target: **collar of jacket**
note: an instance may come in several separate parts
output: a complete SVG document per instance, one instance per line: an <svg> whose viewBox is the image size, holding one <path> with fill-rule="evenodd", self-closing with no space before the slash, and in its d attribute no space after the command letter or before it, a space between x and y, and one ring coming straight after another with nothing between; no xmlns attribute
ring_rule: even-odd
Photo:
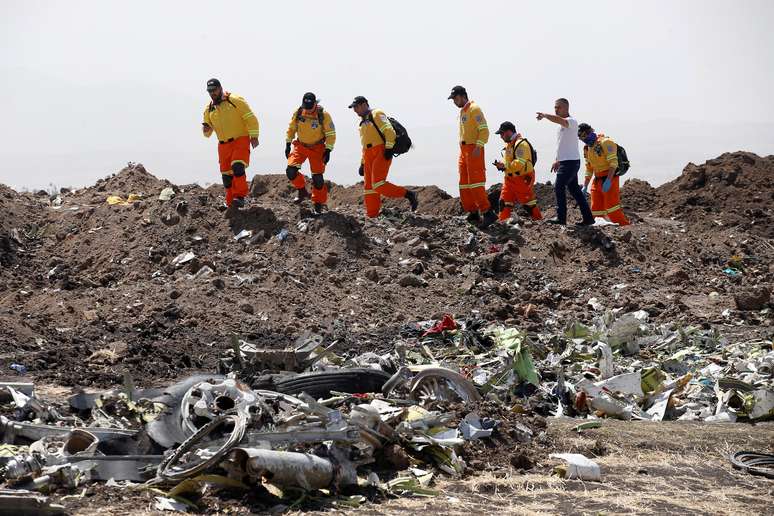
<svg viewBox="0 0 774 516"><path fill-rule="evenodd" d="M228 101L230 96L230 92L226 92L224 91L221 96L221 97L217 103L216 102L211 100L210 105L210 109L212 110L225 101Z"/></svg>

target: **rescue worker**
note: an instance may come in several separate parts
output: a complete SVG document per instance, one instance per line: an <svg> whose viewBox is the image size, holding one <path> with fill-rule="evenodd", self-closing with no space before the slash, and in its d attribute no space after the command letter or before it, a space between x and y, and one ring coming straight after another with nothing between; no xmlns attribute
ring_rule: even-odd
<svg viewBox="0 0 774 516"><path fill-rule="evenodd" d="M209 138L214 131L219 141L218 153L221 175L226 194L225 205L229 208L233 206L239 208L244 206L244 200L248 193L248 187L246 177L246 169L249 165L250 149L259 146L259 121L243 97L224 91L219 80L214 78L207 81L207 91L212 100L204 111L202 129L204 136Z"/></svg>
<svg viewBox="0 0 774 516"><path fill-rule="evenodd" d="M328 192L328 187L323 177L324 172L335 144L336 136L335 128L331 115L320 106L314 93L308 92L303 95L301 106L292 115L286 135L285 155L288 160L286 172L288 178L298 192L294 202L299 203L309 196L304 175L300 173L300 168L308 158L312 175L312 190L311 199L313 203L315 213L322 213L323 209L327 202Z"/></svg>
<svg viewBox="0 0 774 516"><path fill-rule="evenodd" d="M617 146L613 140L601 134L597 135L594 130L589 124L581 123L578 128L578 138L585 144L583 152L586 163L586 171L583 190L584 195L588 193L589 183L593 181L591 188L591 212L594 217L604 217L611 222L621 225L626 225L630 224L622 209L620 200L619 177L615 174L618 167Z"/></svg>
<svg viewBox="0 0 774 516"><path fill-rule="evenodd" d="M360 117L359 130L362 147L362 158L358 173L364 177L364 203L367 217L372 218L379 216L381 204L381 196L393 198L406 198L412 211L417 210L418 202L416 193L391 183L386 180L392 162L396 133L385 113L379 109L371 109L366 98L358 95L349 106Z"/></svg>
<svg viewBox="0 0 774 516"><path fill-rule="evenodd" d="M557 150L551 170L556 173L555 188L555 194L557 205L557 213L556 218L548 220L549 223L565 225L567 217L566 194L568 190L575 200L582 214L582 221L575 224L579 226L594 225L594 220L590 208L578 182L577 174L580 167L580 155L578 149L577 135L578 121L569 114L569 101L564 98L558 98L554 105L555 115L541 112L536 112L537 120L546 119L558 125L557 132Z"/></svg>
<svg viewBox="0 0 774 516"><path fill-rule="evenodd" d="M534 220L542 220L542 215L537 203L534 187L535 182L534 159L530 145L516 130L515 125L509 121L501 123L497 133L506 144L504 155L504 161L495 161L494 164L497 169L504 172L503 186L500 197L500 206L499 221L506 221L510 218L516 201L522 205L527 215Z"/></svg>
<svg viewBox="0 0 774 516"><path fill-rule="evenodd" d="M484 147L489 138L489 131L487 123L479 106L475 103L469 100L466 89L461 86L454 86L449 97L460 110L459 119L459 129L460 151L458 162L460 198L463 210L468 213L467 221L473 223L481 222L481 213L485 214L481 226L486 228L498 219L491 207L486 190L486 181Z"/></svg>

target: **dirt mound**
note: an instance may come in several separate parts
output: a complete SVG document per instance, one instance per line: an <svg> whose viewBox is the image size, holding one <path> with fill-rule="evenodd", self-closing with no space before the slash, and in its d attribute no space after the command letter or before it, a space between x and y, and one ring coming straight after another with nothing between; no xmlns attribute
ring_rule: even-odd
<svg viewBox="0 0 774 516"><path fill-rule="evenodd" d="M103 192L109 195L115 195L125 197L132 193L136 194L143 198L153 195L157 196L160 190L164 188L173 185L167 180L162 180L147 172L143 165L130 162L126 167L117 173L97 181L94 186L86 189L82 192L102 193Z"/></svg>
<svg viewBox="0 0 774 516"><path fill-rule="evenodd" d="M658 212L663 216L672 217L690 224L698 229L715 229L726 226L736 227L770 238L774 238L774 213L771 208L774 197L774 156L761 157L752 153L740 151L721 155L700 165L689 163L678 178L661 186L657 190L661 206Z"/></svg>
<svg viewBox="0 0 774 516"><path fill-rule="evenodd" d="M19 257L19 248L23 238L37 239L41 229L29 222L37 218L43 209L43 205L49 202L48 194L44 192L40 195L21 195L5 185L0 184L0 267L6 267L15 263Z"/></svg>
<svg viewBox="0 0 774 516"><path fill-rule="evenodd" d="M706 221L701 216L683 227L662 218L627 227L592 228L582 231L531 222L517 209L513 225L496 225L485 232L463 221L458 200L435 187L419 187L420 210L412 215L405 200L387 200L383 218L365 219L362 204L362 185L333 188L329 212L313 218L310 203L291 204L293 193L284 174L254 176L250 206L238 212L222 211L222 187L177 186L153 176L140 165L133 164L88 188L50 196L0 189L2 216L0 295L0 369L13 362L26 364L33 377L61 384L112 385L125 369L152 384L196 370L211 371L233 332L272 345L291 342L308 330L339 340L344 351L359 352L389 348L403 324L449 312L464 317L477 310L484 318L535 329L545 320L586 320L593 314L587 300L594 297L607 308L644 309L656 320L684 319L686 323L709 324L726 308L735 309L733 296L744 289L773 286L768 264L774 260L774 249L759 237L761 225L741 226L729 234L686 239ZM687 216L695 213L676 210L678 198L707 196L706 188L722 176L725 190L747 193L757 184L744 209L767 212L772 190L760 177L772 160L736 153L704 165L704 186L699 188L693 164L680 180L654 191L665 213ZM89 362L94 352L117 345L125 351L113 365ZM650 193L645 183L633 181L624 192L636 210ZM536 185L542 211L550 217L554 196L551 184ZM730 256L744 256L744 276L728 276L722 272ZM141 197L129 203L107 204L110 194L125 198L133 192ZM727 177L728 160L742 168L733 181ZM159 192L171 186L176 194L171 200L159 200ZM662 281L664 271L677 270L672 283ZM708 293L717 292L721 301L710 304ZM735 197L715 204L732 206Z"/></svg>
<svg viewBox="0 0 774 516"><path fill-rule="evenodd" d="M286 174L256 174L253 178L250 185L250 195L263 200L287 200L292 199L295 195L294 189L290 185ZM210 187L214 192L222 192L222 187L219 185L214 185Z"/></svg>
<svg viewBox="0 0 774 516"><path fill-rule="evenodd" d="M656 190L646 181L635 178L629 178L623 185L620 190L622 204L626 209L639 212L648 212L653 210L656 206L657 195Z"/></svg>

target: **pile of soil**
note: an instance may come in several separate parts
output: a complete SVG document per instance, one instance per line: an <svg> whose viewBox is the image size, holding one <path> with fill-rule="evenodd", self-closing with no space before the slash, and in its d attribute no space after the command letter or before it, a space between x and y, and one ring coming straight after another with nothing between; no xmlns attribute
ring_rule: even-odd
<svg viewBox="0 0 774 516"><path fill-rule="evenodd" d="M656 189L646 181L636 178L632 178L625 181L621 189L621 201L626 211L635 211L642 214L651 212L656 208L655 201L657 197Z"/></svg>
<svg viewBox="0 0 774 516"><path fill-rule="evenodd" d="M232 334L271 348L289 345L308 330L338 341L343 354L390 349L402 325L450 313L459 319L473 314L537 332L548 322L590 321L595 312L587 301L594 297L608 309L645 310L657 321L708 326L727 322L723 312L729 308L750 335L770 336L771 316L749 311L749 303L734 303L748 292L771 292L773 280L774 247L771 243L770 205L774 191L769 176L774 158L734 152L700 166L689 165L679 179L654 190L642 182L630 180L624 188L624 201L635 216L640 208L642 222L626 227L563 228L524 219L518 209L512 225L498 224L484 231L465 222L458 200L435 187L420 187L420 210L412 215L405 200L386 200L383 218L364 219L361 186L333 187L329 212L314 218L308 201L299 207L290 202L294 194L283 174L257 176L252 180L250 206L238 212L222 211L222 188L170 184L135 163L87 188L51 195L0 190L0 326L0 370L11 374L10 363L24 364L33 379L61 385L114 386L128 370L140 385L158 385L197 371L213 371ZM537 193L546 217L552 214L553 186L537 185ZM730 276L722 272L731 256L743 257L744 275ZM107 204L108 195L126 198L132 193L140 198L123 204ZM111 363L96 359L104 349L119 350ZM170 201L159 200L159 193L170 186L177 194ZM770 306L770 300L756 297L755 309ZM722 217L722 227L711 221Z"/></svg>
<svg viewBox="0 0 774 516"><path fill-rule="evenodd" d="M774 156L760 157L752 153L741 152L725 153L700 165L689 163L678 178L659 187L657 196L660 203L659 215L690 223L692 227L702 230L735 227L768 238L774 238L774 212L771 205L774 200Z"/></svg>

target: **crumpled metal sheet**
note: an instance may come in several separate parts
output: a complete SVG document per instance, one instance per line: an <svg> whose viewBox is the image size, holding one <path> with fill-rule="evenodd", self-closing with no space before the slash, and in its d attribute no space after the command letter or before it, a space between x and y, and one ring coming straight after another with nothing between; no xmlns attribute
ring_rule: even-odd
<svg viewBox="0 0 774 516"><path fill-rule="evenodd" d="M64 514L65 510L64 506L51 503L49 497L44 496L39 493L31 491L18 489L0 489L0 514L4 514L18 516L36 516Z"/></svg>

